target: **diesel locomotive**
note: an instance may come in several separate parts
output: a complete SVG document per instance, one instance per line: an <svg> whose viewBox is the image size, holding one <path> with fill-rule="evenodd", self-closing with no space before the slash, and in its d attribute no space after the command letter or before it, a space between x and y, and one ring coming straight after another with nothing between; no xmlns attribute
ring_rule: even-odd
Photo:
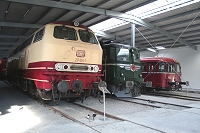
<svg viewBox="0 0 200 133"><path fill-rule="evenodd" d="M28 38L20 45L10 53L8 60L6 73L8 80L11 84L17 85L25 91L29 92L33 96L35 96L40 99L47 100L53 100L54 103L57 103L60 99L60 97L64 97L68 98L79 97L83 99L87 97L97 89L98 84L101 80L102 75L102 49L97 38L94 34L93 31L77 22L66 22L54 22L46 25L39 29L33 34Z"/></svg>

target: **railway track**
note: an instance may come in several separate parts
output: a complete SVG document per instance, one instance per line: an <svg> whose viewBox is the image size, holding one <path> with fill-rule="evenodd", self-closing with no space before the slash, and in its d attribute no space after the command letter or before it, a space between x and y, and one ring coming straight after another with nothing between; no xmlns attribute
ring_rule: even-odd
<svg viewBox="0 0 200 133"><path fill-rule="evenodd" d="M67 119L72 120L72 121L88 127L89 128L91 128L94 132L101 133L101 131L97 129L96 129L94 125L91 125L91 122L88 122L88 121L85 117L83 122L83 116L82 119L75 117L70 114L72 114L76 115L76 112L72 112L66 111L67 110L62 108L66 107L61 105L55 106L51 106L51 104L47 104L37 100L40 104L42 104L46 107L52 110L56 113L60 113L59 114ZM147 126L147 125L135 122L134 119L132 120L117 116L116 114L112 114L109 112L110 113L106 113L106 117L110 119L114 119L115 121L113 122L118 122L122 121L131 123L149 129L153 130L157 132L166 133L166 131L164 131L160 130L155 127ZM95 112L98 116L102 116L103 117L104 112L99 110L100 109L94 109L96 108L86 106L85 104L81 104L81 102L77 103L78 102L74 103L68 103L64 105L70 104L70 107L68 108L73 109L75 105L75 107L79 107L80 109L84 109L90 112L91 115L91 112ZM136 99L132 99L135 101L131 101L131 102L127 100L117 99L113 99L116 100L124 102L128 102L137 104L142 105L159 108L163 108L161 106L157 105L153 105L152 101L151 101L147 104L140 104L143 102L138 102L139 100L136 102ZM101 122L100 126L101 125L108 124L105 122ZM189 108L187 107L181 107L184 108ZM61 99L61 103L63 102ZM142 100L145 102L148 102L146 101ZM68 101L64 101L65 103ZM140 101L142 101L141 99ZM153 102L155 102L154 100ZM72 106L73 104L73 108ZM82 112L81 110L80 112ZM109 101L109 98L108 99Z"/></svg>
<svg viewBox="0 0 200 133"><path fill-rule="evenodd" d="M163 131L153 128L149 126L144 125L133 121L130 121L130 120L119 117L116 116L108 113L106 113L106 117L109 118L116 119L117 120L130 122L130 123L138 125L143 127L148 128L155 131L163 133L167 133L164 131ZM103 116L104 112L97 110L93 108L88 107L80 104L74 103L76 105L84 108L98 113L99 114Z"/></svg>
<svg viewBox="0 0 200 133"><path fill-rule="evenodd" d="M121 101L133 103L142 105L147 106L158 108L163 108L176 110L180 110L184 109L193 108L188 106L183 105L175 104L164 102L157 101L153 100L146 99L142 99L135 97L137 98L128 98L130 99L124 98L111 98L113 99Z"/></svg>
<svg viewBox="0 0 200 133"><path fill-rule="evenodd" d="M199 97L189 96L187 96L179 94L174 94L166 92L143 92L142 95L146 95L157 96L167 97L180 99L184 100L199 101L200 101L200 94Z"/></svg>
<svg viewBox="0 0 200 133"><path fill-rule="evenodd" d="M102 132L96 129L94 128L96 127L91 126L91 125L90 121L88 124L87 119L84 123L83 121L78 119L79 118L72 117L69 112L64 111L61 109L59 109L63 107L54 106L48 105L40 101L37 101L41 104L43 104L43 105L57 113L58 113L62 116L77 123L84 125L99 133L100 133ZM162 131L158 129L145 125L129 120L109 113L106 113L106 119L113 120L115 120L115 122L125 121L133 124L147 128L161 133L167 133L164 131ZM72 103L66 103L69 104L73 104L69 106L71 107L69 108L78 108L76 107L83 109L84 109L90 112L94 112L97 115L103 117L104 112L97 109L95 109L91 107L89 107L85 105L80 102L76 102ZM102 118L102 123L100 125L106 124L106 123L105 121L104 123Z"/></svg>

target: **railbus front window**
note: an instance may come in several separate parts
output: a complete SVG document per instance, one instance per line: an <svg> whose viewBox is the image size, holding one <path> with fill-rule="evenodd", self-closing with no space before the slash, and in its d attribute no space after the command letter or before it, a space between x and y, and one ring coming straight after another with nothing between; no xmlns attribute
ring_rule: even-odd
<svg viewBox="0 0 200 133"><path fill-rule="evenodd" d="M159 66L158 71L161 72L166 72L166 68L165 63L159 63Z"/></svg>
<svg viewBox="0 0 200 133"><path fill-rule="evenodd" d="M168 68L168 72L175 72L175 69L174 64L167 63L169 64L167 64Z"/></svg>
<svg viewBox="0 0 200 133"><path fill-rule="evenodd" d="M180 64L175 64L176 72L180 73L181 71L181 69Z"/></svg>
<svg viewBox="0 0 200 133"><path fill-rule="evenodd" d="M72 40L77 40L77 35L75 29L69 27L61 26L55 26L54 29L54 37L59 39Z"/></svg>
<svg viewBox="0 0 200 133"><path fill-rule="evenodd" d="M118 48L116 49L117 53L117 60L120 61L129 61L130 60L129 55L129 50L125 48L121 48L121 49Z"/></svg>
<svg viewBox="0 0 200 133"><path fill-rule="evenodd" d="M98 44L98 42L94 34L91 32L87 30L79 30L79 32L78 30L81 41L90 43L94 44Z"/></svg>

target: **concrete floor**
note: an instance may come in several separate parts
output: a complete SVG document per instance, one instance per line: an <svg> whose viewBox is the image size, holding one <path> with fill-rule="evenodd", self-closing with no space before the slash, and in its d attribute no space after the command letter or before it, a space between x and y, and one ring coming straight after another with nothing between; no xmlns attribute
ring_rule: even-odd
<svg viewBox="0 0 200 133"><path fill-rule="evenodd" d="M162 98L147 96L141 96L141 98L147 98L153 100L168 101L171 103L185 105L192 107L193 108L177 110L162 108L157 108L145 107L141 105L134 105L129 103L117 102L113 100L106 100L106 112L114 115L129 120L125 121L115 120L110 118L103 121L103 116L97 115L94 121L90 121L86 118L87 114L92 114L93 112L82 108L76 107L69 103L62 101L56 108L66 112L73 117L78 119L83 122L84 122L94 128L93 129L81 124L74 122L63 117L59 114L51 110L30 98L21 92L6 84L0 81L0 91L1 89L0 98L0 132L3 133L66 133L94 133L98 132L107 133L120 133L124 132L129 133L155 133L159 132L174 133L200 133L200 102L189 101L181 100L170 98ZM89 107L94 108L99 110L103 110L103 105L98 103L98 100L90 97L91 98L86 99L83 104ZM81 104L80 101L76 103ZM141 126L143 125L148 127Z"/></svg>

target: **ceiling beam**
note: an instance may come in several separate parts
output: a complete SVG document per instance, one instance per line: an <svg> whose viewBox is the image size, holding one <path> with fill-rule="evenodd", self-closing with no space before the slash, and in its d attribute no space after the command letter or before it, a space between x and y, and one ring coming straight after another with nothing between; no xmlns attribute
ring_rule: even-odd
<svg viewBox="0 0 200 133"><path fill-rule="evenodd" d="M37 29L42 27L44 25L36 24L29 24L27 22L24 26L24 23L20 23L8 22L2 22L1 20L0 25L1 26L11 27L15 27L28 28L33 28Z"/></svg>
<svg viewBox="0 0 200 133"><path fill-rule="evenodd" d="M10 48L9 46L8 48L2 47L4 48L0 48L2 50L13 50L15 48ZM5 54L7 54L6 52ZM1 52L1 54L2 54L2 53Z"/></svg>
<svg viewBox="0 0 200 133"><path fill-rule="evenodd" d="M159 27L141 19L136 17L132 15L127 14L115 11L98 8L91 7L87 6L79 5L68 3L58 2L54 1L40 0L33 0L29 1L25 0L3 0L5 1L22 3L27 4L37 5L42 6L58 8L70 10L72 10L84 12L88 12L101 15L104 15L116 18L129 22L142 26L146 27L150 29L155 30L160 33L165 35L166 36L184 44L188 46L193 49L197 50L197 47L186 41L166 31Z"/></svg>
<svg viewBox="0 0 200 133"><path fill-rule="evenodd" d="M22 43L14 42L0 42L0 46L3 45L20 45Z"/></svg>
<svg viewBox="0 0 200 133"><path fill-rule="evenodd" d="M16 39L23 38L25 39L29 37L30 36L25 36L21 35L23 36L15 35L0 35L0 38L11 38L15 39L16 37Z"/></svg>

